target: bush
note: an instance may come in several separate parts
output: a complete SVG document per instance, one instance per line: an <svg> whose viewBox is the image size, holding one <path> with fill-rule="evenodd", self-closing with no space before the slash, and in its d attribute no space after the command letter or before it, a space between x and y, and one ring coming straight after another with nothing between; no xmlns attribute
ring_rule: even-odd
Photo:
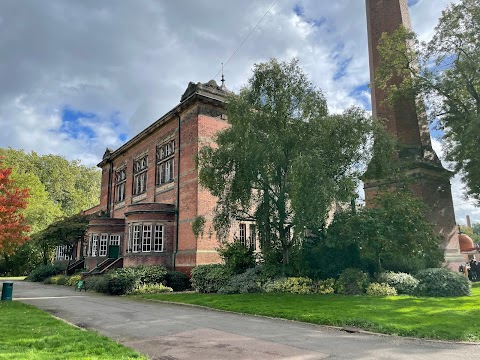
<svg viewBox="0 0 480 360"><path fill-rule="evenodd" d="M367 296L368 295L379 296L396 296L397 294L397 290L393 287L386 283L371 283L368 287L366 291Z"/></svg>
<svg viewBox="0 0 480 360"><path fill-rule="evenodd" d="M369 284L369 278L367 274L358 269L352 268L346 268L341 274L336 284L336 289L337 293L341 294L350 295L361 294L365 293L365 291Z"/></svg>
<svg viewBox="0 0 480 360"><path fill-rule="evenodd" d="M303 277L291 277L287 278L281 278L264 284L264 290L267 292L280 292L298 294L310 294L316 292L316 285L311 279Z"/></svg>
<svg viewBox="0 0 480 360"><path fill-rule="evenodd" d="M191 283L193 288L197 291L201 293L214 293L227 284L230 277L231 273L225 265L219 264L212 264L208 265L200 265L192 269L192 274Z"/></svg>
<svg viewBox="0 0 480 360"><path fill-rule="evenodd" d="M237 294L254 293L263 291L260 285L259 281L258 276L260 269L255 268L251 268L246 271L242 274L238 274L231 277L227 284L219 289L217 293L224 294Z"/></svg>
<svg viewBox="0 0 480 360"><path fill-rule="evenodd" d="M78 281L82 279L82 276L80 275L73 275L69 277L66 284L68 286L74 286L76 285Z"/></svg>
<svg viewBox="0 0 480 360"><path fill-rule="evenodd" d="M62 274L58 275L55 275L48 278L43 281L46 284L62 285L66 285L68 280L68 277Z"/></svg>
<svg viewBox="0 0 480 360"><path fill-rule="evenodd" d="M225 265L229 271L233 274L240 274L244 273L247 269L255 267L255 258L253 249L252 249L241 244L239 240L236 240L231 243L224 243L218 250L219 255L224 261Z"/></svg>
<svg viewBox="0 0 480 360"><path fill-rule="evenodd" d="M316 293L321 294L330 294L334 293L335 285L335 279L331 278L323 280L319 280L316 284Z"/></svg>
<svg viewBox="0 0 480 360"><path fill-rule="evenodd" d="M133 268L118 268L120 269L115 269L107 273L105 276L106 283L105 292L112 295L123 295L128 293L132 291L141 284L138 275L137 270Z"/></svg>
<svg viewBox="0 0 480 360"><path fill-rule="evenodd" d="M463 275L445 268L433 268L422 270L415 275L419 282L414 295L420 296L443 297L447 297L466 296L470 295L470 285L468 279Z"/></svg>
<svg viewBox="0 0 480 360"><path fill-rule="evenodd" d="M42 265L36 268L27 276L26 280L34 282L42 282L48 278L52 276L60 274L65 270L65 266L58 264L54 264L56 265Z"/></svg>
<svg viewBox="0 0 480 360"><path fill-rule="evenodd" d="M166 284L167 286L172 288L174 292L175 291L184 291L188 289L190 284L190 283L189 279L187 275L181 272L177 271L168 271L165 278Z"/></svg>
<svg viewBox="0 0 480 360"><path fill-rule="evenodd" d="M137 267L132 268L135 275L139 282L143 284L159 284L164 282L167 274L167 270L165 267L158 265L141 265Z"/></svg>
<svg viewBox="0 0 480 360"><path fill-rule="evenodd" d="M410 274L399 272L386 271L380 274L377 279L379 283L385 283L396 289L398 294L406 294L411 295L415 294L415 289L418 284L418 280Z"/></svg>
<svg viewBox="0 0 480 360"><path fill-rule="evenodd" d="M107 280L105 275L97 275L93 276L90 276L84 279L86 289L89 290L98 292L103 293L107 293Z"/></svg>
<svg viewBox="0 0 480 360"><path fill-rule="evenodd" d="M148 294L155 294L160 293L171 292L174 290L170 287L168 287L160 283L156 283L158 284L144 284L133 290L131 293L135 295Z"/></svg>

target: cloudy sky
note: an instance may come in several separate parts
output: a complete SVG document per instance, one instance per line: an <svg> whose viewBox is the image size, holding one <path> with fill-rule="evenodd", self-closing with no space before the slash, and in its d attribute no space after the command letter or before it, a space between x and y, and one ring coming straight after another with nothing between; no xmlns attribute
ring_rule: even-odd
<svg viewBox="0 0 480 360"><path fill-rule="evenodd" d="M274 0L176 0L101 1L95 0L72 1L56 0L43 0L0 1L0 46L1 50L0 73L0 146L61 155L69 159L80 159L84 164L92 166L99 162L106 147L116 148L176 105L189 82L206 82L214 77L274 2ZM368 51L364 0L338 0L334 1L300 0L296 1L278 0L252 34L225 67L226 86L236 92L250 77L253 64L274 57L284 60L296 57L314 84L325 91L331 111L336 112L355 104L370 111ZM430 37L442 10L451 0L409 0L413 28L426 40ZM453 179L457 220L463 223L467 213L476 221L480 221L480 211L462 199L460 182Z"/></svg>

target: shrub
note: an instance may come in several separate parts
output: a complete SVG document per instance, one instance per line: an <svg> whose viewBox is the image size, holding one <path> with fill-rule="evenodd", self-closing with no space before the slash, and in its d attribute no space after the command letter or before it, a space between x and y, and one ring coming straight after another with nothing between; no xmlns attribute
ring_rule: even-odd
<svg viewBox="0 0 480 360"><path fill-rule="evenodd" d="M144 284L133 290L131 293L136 295L145 294L153 294L160 293L171 292L174 290L170 287L168 287L160 283L156 283L158 284Z"/></svg>
<svg viewBox="0 0 480 360"><path fill-rule="evenodd" d="M75 286L80 279L81 281L82 276L80 275L73 275L69 277L66 284L68 286Z"/></svg>
<svg viewBox="0 0 480 360"><path fill-rule="evenodd" d="M414 294L420 296L444 297L469 296L470 294L470 285L468 279L463 275L445 268L432 268L423 270L417 273L416 276L419 282Z"/></svg>
<svg viewBox="0 0 480 360"><path fill-rule="evenodd" d="M367 288L366 293L367 295L380 296L396 296L397 294L397 290L393 287L386 283L371 283Z"/></svg>
<svg viewBox="0 0 480 360"><path fill-rule="evenodd" d="M316 292L316 285L311 279L303 277L290 277L288 278L281 278L273 281L265 283L263 288L267 292L281 292L297 294L310 294Z"/></svg>
<svg viewBox="0 0 480 360"><path fill-rule="evenodd" d="M410 274L399 272L386 271L380 274L376 280L380 283L385 283L396 289L398 294L404 294L413 295L418 284L418 280Z"/></svg>
<svg viewBox="0 0 480 360"><path fill-rule="evenodd" d="M316 286L316 293L321 294L330 294L334 293L335 285L335 279L331 278L323 280L321 280L317 281Z"/></svg>
<svg viewBox="0 0 480 360"><path fill-rule="evenodd" d="M164 282L167 274L167 270L165 267L158 265L141 265L137 267L132 268L135 275L139 282L143 284L159 284Z"/></svg>
<svg viewBox="0 0 480 360"><path fill-rule="evenodd" d="M34 282L42 282L48 278L55 275L61 274L64 271L65 267L59 264L54 264L56 265L42 265L36 268L27 276L26 280Z"/></svg>
<svg viewBox="0 0 480 360"><path fill-rule="evenodd" d="M86 289L103 293L107 293L107 280L105 275L96 275L94 276L90 276L84 279L85 283Z"/></svg>
<svg viewBox="0 0 480 360"><path fill-rule="evenodd" d="M140 280L138 276L137 270L133 268L118 268L120 269L115 269L107 273L105 276L106 283L105 292L112 295L123 295L128 293L132 291L140 285Z"/></svg>
<svg viewBox="0 0 480 360"><path fill-rule="evenodd" d="M255 258L253 249L252 249L241 244L239 240L236 240L231 243L224 243L218 250L219 255L224 261L225 265L229 271L233 274L240 274L244 273L247 269L255 267Z"/></svg>
<svg viewBox="0 0 480 360"><path fill-rule="evenodd" d="M218 291L222 286L226 285L231 275L231 273L225 265L219 264L211 264L207 265L200 265L192 269L192 274L191 283L193 288L197 291L201 293L214 293Z"/></svg>
<svg viewBox="0 0 480 360"><path fill-rule="evenodd" d="M58 274L60 275L55 275L48 278L43 281L46 284L62 285L66 285L68 280L68 277L62 274Z"/></svg>
<svg viewBox="0 0 480 360"><path fill-rule="evenodd" d="M347 268L341 273L339 278L336 284L336 289L337 293L341 294L350 295L361 294L365 293L365 291L369 284L369 279L367 274L358 269L352 268Z"/></svg>
<svg viewBox="0 0 480 360"><path fill-rule="evenodd" d="M260 285L259 281L258 276L260 269L255 268L251 268L246 271L242 274L238 274L231 277L226 285L221 287L218 291L218 293L223 294L235 294L254 293L263 291Z"/></svg>
<svg viewBox="0 0 480 360"><path fill-rule="evenodd" d="M174 292L175 291L183 291L188 289L190 284L189 279L187 275L181 272L177 271L168 271L165 278L166 284L167 286L172 288Z"/></svg>

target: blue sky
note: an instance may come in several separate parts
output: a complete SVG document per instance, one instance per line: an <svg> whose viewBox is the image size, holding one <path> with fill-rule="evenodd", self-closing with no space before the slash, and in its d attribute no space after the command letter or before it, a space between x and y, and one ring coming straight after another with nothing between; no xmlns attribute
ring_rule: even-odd
<svg viewBox="0 0 480 360"><path fill-rule="evenodd" d="M78 2L25 0L0 2L0 48L9 50L2 53L0 99L0 146L62 155L69 159L79 159L88 166L94 166L100 161L106 147L115 149L176 105L189 82L206 82L214 76L272 4L273 0L235 0L224 2L209 0L119 2L112 6L111 2L90 0ZM279 0L241 48L225 67L226 86L237 92L250 76L253 64L275 57L281 60L297 57L313 84L325 92L331 112L339 112L353 105L370 111L368 53L365 8L363 0L341 0L330 2L314 0L283 1ZM428 40L441 12L451 0L409 0L412 23L422 40ZM462 221L467 213L480 222L480 211L461 199L461 184L453 179L457 220ZM440 150L440 142L434 144Z"/></svg>

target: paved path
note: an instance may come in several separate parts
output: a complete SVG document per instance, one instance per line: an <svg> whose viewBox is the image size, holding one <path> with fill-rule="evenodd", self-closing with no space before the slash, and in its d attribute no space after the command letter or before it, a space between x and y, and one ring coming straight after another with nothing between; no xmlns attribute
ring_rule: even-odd
<svg viewBox="0 0 480 360"><path fill-rule="evenodd" d="M236 360L257 359L266 360L277 359L300 360L327 359L418 359L455 360L474 358L480 354L480 345L474 345L410 340L401 338L363 334L352 334L333 329L288 321L235 314L179 305L135 301L122 297L116 297L87 292L75 292L69 288L25 282L14 282L13 299L34 305L72 323L85 328L93 329L126 345L149 355L151 359L163 360L192 359L197 360L232 359Z"/></svg>

